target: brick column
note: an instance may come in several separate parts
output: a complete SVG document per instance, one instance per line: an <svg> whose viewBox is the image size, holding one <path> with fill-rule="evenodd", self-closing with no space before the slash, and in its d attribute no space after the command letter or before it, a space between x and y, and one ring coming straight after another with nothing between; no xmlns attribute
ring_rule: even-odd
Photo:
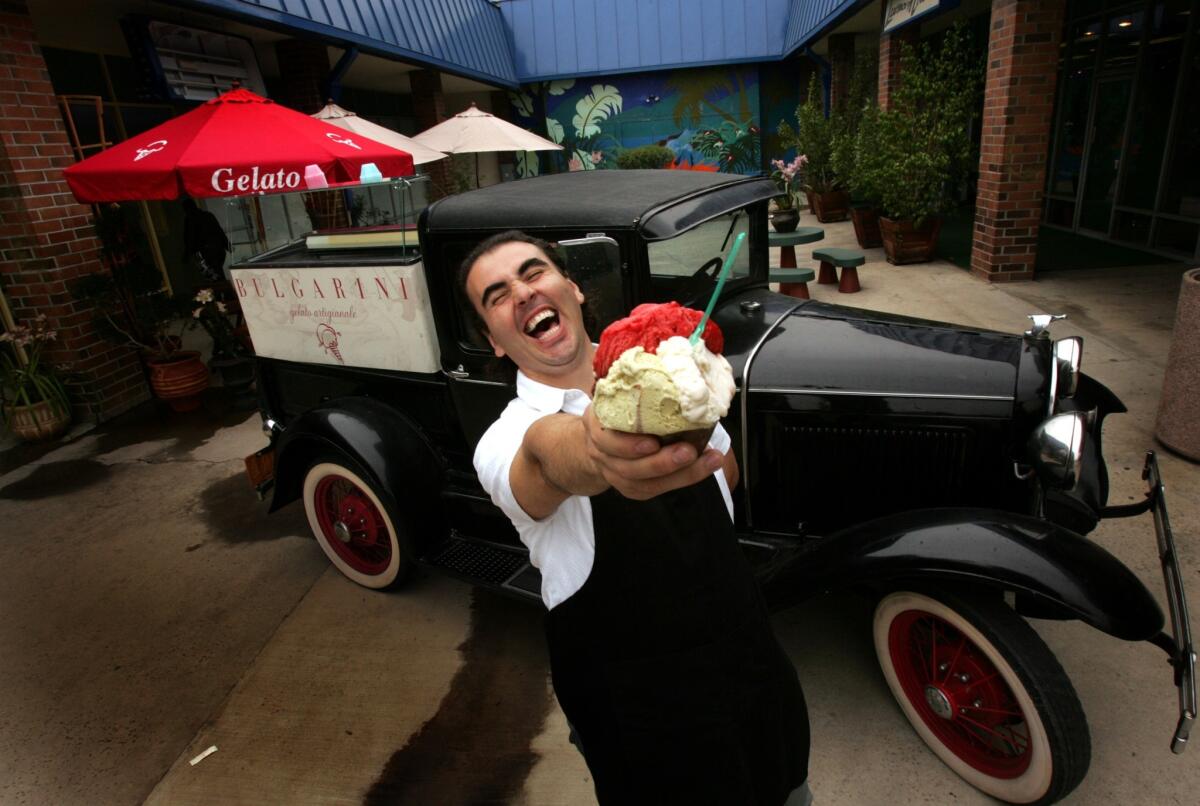
<svg viewBox="0 0 1200 806"><path fill-rule="evenodd" d="M511 102L506 91L492 91L489 95L491 111L495 116L515 125L520 125L514 118ZM511 166L515 177L515 151L496 152L497 164L502 176L504 166ZM547 137L545 130L536 133L543 137Z"/></svg>
<svg viewBox="0 0 1200 806"><path fill-rule="evenodd" d="M982 136L971 267L972 274L990 281L1028 280L1033 278L1039 224L1042 213L1047 149L1053 117L1057 62L1066 0L993 0L982 124Z"/></svg>
<svg viewBox="0 0 1200 806"><path fill-rule="evenodd" d="M446 120L445 105L440 73L432 70L418 70L409 73L413 112L418 132L422 132ZM427 200L432 201L453 193L450 170L451 157L422 165L431 180Z"/></svg>
<svg viewBox="0 0 1200 806"><path fill-rule="evenodd" d="M834 34L828 38L828 49L829 61L832 74L831 87L831 109L840 110L848 97L854 62L854 34Z"/></svg>
<svg viewBox="0 0 1200 806"><path fill-rule="evenodd" d="M92 209L75 202L61 172L75 161L46 68L24 0L8 0L0 6L0 279L18 324L44 313L59 336L54 348L45 352L46 359L63 369L78 415L93 419L106 419L148 398L149 394L137 356L128 347L115 345L97 333L92 323L96 312L87 304L74 300L68 286L78 277L104 270L99 258L99 245L91 219Z"/></svg>
<svg viewBox="0 0 1200 806"><path fill-rule="evenodd" d="M326 103L325 91L330 71L327 47L324 43L295 39L289 39L276 42L275 47L280 73L280 97L275 100L293 109L309 114L317 113Z"/></svg>
<svg viewBox="0 0 1200 806"><path fill-rule="evenodd" d="M920 23L915 22L891 33L882 35L880 41L878 73L878 102L880 109L886 109L890 107L891 98L901 81L901 64L902 42L914 47L920 38Z"/></svg>

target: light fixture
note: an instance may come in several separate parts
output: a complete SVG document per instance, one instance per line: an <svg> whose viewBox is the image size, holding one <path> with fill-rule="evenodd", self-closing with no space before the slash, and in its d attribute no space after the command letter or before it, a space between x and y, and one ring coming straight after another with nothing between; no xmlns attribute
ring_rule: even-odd
<svg viewBox="0 0 1200 806"><path fill-rule="evenodd" d="M1121 20L1116 24L1121 28L1130 28L1133 24L1132 20L1128 19L1123 19L1125 20Z"/></svg>
<svg viewBox="0 0 1200 806"><path fill-rule="evenodd" d="M1094 31L1090 30L1086 30L1084 34L1085 37L1090 37L1094 35Z"/></svg>

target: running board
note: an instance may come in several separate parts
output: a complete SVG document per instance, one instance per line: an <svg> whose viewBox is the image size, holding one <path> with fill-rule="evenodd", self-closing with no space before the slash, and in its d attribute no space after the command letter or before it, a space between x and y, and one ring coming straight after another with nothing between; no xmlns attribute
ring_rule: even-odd
<svg viewBox="0 0 1200 806"><path fill-rule="evenodd" d="M528 601L541 602L541 573L529 563L527 553L522 549L479 540L452 531L449 537L420 560L423 564L470 583L509 594Z"/></svg>

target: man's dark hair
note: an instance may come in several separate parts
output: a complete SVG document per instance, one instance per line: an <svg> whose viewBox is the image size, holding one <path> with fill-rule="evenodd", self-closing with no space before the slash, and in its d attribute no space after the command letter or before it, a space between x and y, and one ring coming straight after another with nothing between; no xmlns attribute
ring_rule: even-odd
<svg viewBox="0 0 1200 806"><path fill-rule="evenodd" d="M482 241L473 248L460 265L456 280L457 289L466 308L469 320L480 333L487 334L486 325L468 294L466 286L470 270L478 260L491 251L505 244L514 242L525 243L535 246L545 253L551 262L564 277L570 278L565 264L555 245L517 230L509 230L491 236Z"/></svg>

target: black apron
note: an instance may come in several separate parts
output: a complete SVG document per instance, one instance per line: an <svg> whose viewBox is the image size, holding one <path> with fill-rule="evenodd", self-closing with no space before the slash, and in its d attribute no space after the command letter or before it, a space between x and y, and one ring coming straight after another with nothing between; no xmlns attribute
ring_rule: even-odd
<svg viewBox="0 0 1200 806"><path fill-rule="evenodd" d="M773 635L764 603L736 537L715 478L646 502L631 501L612 490L591 499L595 537L594 567L582 588L547 614L547 633L553 682L560 705L578 735L601 804L757 804L777 806L807 778L809 735L806 706L795 671Z"/></svg>

